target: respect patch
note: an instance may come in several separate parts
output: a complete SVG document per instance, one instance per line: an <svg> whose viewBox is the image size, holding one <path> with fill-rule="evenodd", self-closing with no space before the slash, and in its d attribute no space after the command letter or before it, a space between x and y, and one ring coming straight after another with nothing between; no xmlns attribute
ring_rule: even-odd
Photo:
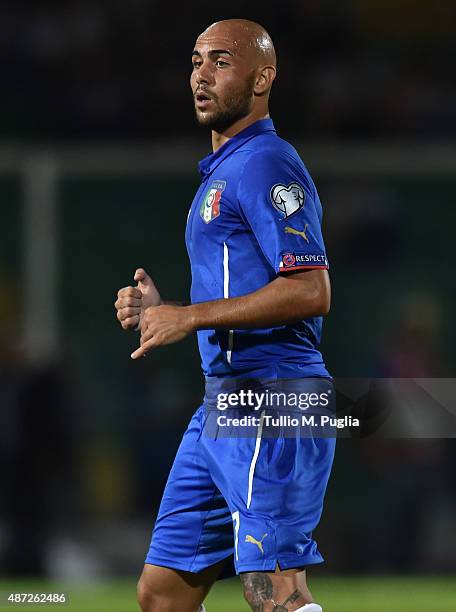
<svg viewBox="0 0 456 612"><path fill-rule="evenodd" d="M282 254L280 263L279 264L280 271L284 271L292 269L301 268L327 269L329 267L327 259L325 255L320 253L287 252L287 253Z"/></svg>

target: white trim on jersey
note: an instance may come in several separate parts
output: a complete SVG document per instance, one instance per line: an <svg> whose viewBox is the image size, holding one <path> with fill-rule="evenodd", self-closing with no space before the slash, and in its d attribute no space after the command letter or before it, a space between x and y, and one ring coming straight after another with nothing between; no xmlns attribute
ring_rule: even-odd
<svg viewBox="0 0 456 612"><path fill-rule="evenodd" d="M227 244L224 241L223 271L224 269L224 298L229 298L229 253ZM230 365L231 363L232 356L233 342L234 330L229 330L228 335L228 341L227 360Z"/></svg>
<svg viewBox="0 0 456 612"><path fill-rule="evenodd" d="M240 515L239 511L235 511L232 515L233 522L234 528L234 538L235 556L236 560L239 560L238 553L238 540L240 524Z"/></svg>
<svg viewBox="0 0 456 612"><path fill-rule="evenodd" d="M249 473L248 487L247 502L247 510L250 507L252 499L253 484L253 480L256 464L258 458L262 436L263 427L265 411L262 411L260 418L260 421L257 432L255 448L254 452L250 466Z"/></svg>

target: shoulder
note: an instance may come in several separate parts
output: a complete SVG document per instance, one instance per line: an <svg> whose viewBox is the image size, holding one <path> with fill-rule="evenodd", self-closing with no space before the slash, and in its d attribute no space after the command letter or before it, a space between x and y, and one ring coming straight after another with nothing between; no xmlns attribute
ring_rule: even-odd
<svg viewBox="0 0 456 612"><path fill-rule="evenodd" d="M303 163L296 149L288 142L275 134L268 133L257 136L251 140L239 151L245 156L246 160L288 160L297 162L303 164Z"/></svg>
<svg viewBox="0 0 456 612"><path fill-rule="evenodd" d="M301 181L313 191L314 185L308 170L296 149L290 143L274 134L265 134L257 137L248 143L238 152L240 164L242 171L239 182L246 183L257 183L262 178L280 180L282 176Z"/></svg>

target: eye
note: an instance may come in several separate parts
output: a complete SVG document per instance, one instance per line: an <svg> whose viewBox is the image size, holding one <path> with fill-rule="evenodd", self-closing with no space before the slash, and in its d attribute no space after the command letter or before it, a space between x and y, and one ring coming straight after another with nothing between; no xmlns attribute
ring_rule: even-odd
<svg viewBox="0 0 456 612"><path fill-rule="evenodd" d="M219 60L216 61L216 66L219 67L229 66L229 63L219 59Z"/></svg>
<svg viewBox="0 0 456 612"><path fill-rule="evenodd" d="M197 60L195 60L191 63L193 64L193 68L196 69L200 67L202 62Z"/></svg>

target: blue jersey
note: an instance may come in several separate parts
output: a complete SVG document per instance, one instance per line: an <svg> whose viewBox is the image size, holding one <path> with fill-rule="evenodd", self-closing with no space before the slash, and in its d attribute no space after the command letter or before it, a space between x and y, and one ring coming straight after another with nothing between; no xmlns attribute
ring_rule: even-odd
<svg viewBox="0 0 456 612"><path fill-rule="evenodd" d="M191 303L243 296L259 289L274 280L277 275L299 270L328 268L321 228L322 208L314 183L295 149L287 142L278 137L270 118L256 122L230 139L214 153L207 156L199 164L202 181L190 208L186 232L186 243L192 271ZM205 376L235 376L254 369L273 364L296 367L303 376L329 376L318 348L321 336L322 317L314 317L296 323L265 329L237 330L198 330L198 342Z"/></svg>

